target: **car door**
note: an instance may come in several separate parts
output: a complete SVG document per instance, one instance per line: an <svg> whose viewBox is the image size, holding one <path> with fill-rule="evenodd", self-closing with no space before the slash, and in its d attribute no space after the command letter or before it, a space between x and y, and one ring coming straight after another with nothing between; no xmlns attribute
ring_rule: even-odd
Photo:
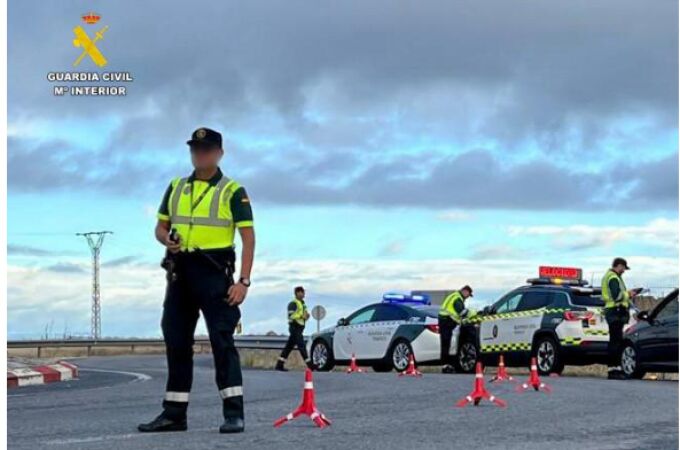
<svg viewBox="0 0 680 450"><path fill-rule="evenodd" d="M494 314L482 322L480 326L480 341L481 351L485 353L493 353L498 351L498 348L511 342L511 335L509 335L508 330L511 326L510 317L505 314L515 311L522 296L522 291L513 291L502 298L493 305Z"/></svg>
<svg viewBox="0 0 680 450"><path fill-rule="evenodd" d="M651 362L671 365L677 365L678 361L678 296L671 298L663 303L653 312L651 325L653 338L650 347L650 358Z"/></svg>
<svg viewBox="0 0 680 450"><path fill-rule="evenodd" d="M367 331L367 339L366 347L367 357L373 359L382 358L386 353L394 335L400 325L405 323L410 315L400 306L391 304L386 304L377 306L376 312L371 321Z"/></svg>
<svg viewBox="0 0 680 450"><path fill-rule="evenodd" d="M357 359L366 359L364 355L370 352L367 348L367 333L369 325L376 311L376 306L374 305L360 309L348 317L347 321L347 325L336 327L333 342L333 349L336 360L345 360L350 359L353 353Z"/></svg>
<svg viewBox="0 0 680 450"><path fill-rule="evenodd" d="M513 319L511 329L507 331L512 333L512 342L518 344L516 349L524 351L530 350L534 334L541 326L543 315L538 310L546 307L554 301L556 293L545 290L533 289L524 292L514 312L525 313L525 315L519 315Z"/></svg>

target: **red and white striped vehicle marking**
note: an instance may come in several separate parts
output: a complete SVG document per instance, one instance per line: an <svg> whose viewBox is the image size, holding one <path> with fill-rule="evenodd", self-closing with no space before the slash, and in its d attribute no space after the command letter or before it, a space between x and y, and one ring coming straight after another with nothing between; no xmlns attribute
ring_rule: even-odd
<svg viewBox="0 0 680 450"><path fill-rule="evenodd" d="M43 365L30 367L14 368L7 371L7 388L48 383L53 382L70 380L78 377L78 367L68 362L61 361L55 364Z"/></svg>

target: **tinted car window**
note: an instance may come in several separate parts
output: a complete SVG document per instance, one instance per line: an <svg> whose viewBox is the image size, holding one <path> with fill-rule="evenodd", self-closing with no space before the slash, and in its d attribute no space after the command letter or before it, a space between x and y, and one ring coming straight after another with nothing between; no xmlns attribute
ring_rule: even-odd
<svg viewBox="0 0 680 450"><path fill-rule="evenodd" d="M670 301L660 310L656 314L656 319L660 319L677 318L678 314L678 299L676 298Z"/></svg>
<svg viewBox="0 0 680 450"><path fill-rule="evenodd" d="M575 291L571 291L571 300L573 305L581 306L604 307L604 302L599 294L595 295L586 293L582 293Z"/></svg>
<svg viewBox="0 0 680 450"><path fill-rule="evenodd" d="M376 311L376 307L371 307L361 311L359 311L349 319L349 324L352 325L363 323L366 323L371 321Z"/></svg>
<svg viewBox="0 0 680 450"><path fill-rule="evenodd" d="M391 305L382 305L377 307L376 313L370 321L387 321L404 320L408 320L409 314L401 308L397 306Z"/></svg>
<svg viewBox="0 0 680 450"><path fill-rule="evenodd" d="M524 311L533 310L548 306L552 301L553 297L552 293L544 291L540 291L530 290L523 294L515 311Z"/></svg>
<svg viewBox="0 0 680 450"><path fill-rule="evenodd" d="M522 296L522 293L515 293L517 294L512 294L498 302L495 306L496 313L502 313L515 311L517 307Z"/></svg>

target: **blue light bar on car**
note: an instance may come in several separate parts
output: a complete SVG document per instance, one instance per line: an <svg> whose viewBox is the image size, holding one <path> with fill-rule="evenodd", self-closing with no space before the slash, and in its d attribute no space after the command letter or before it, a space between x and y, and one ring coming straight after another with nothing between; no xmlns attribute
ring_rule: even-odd
<svg viewBox="0 0 680 450"><path fill-rule="evenodd" d="M388 293L383 294L383 303L413 303L427 305L431 305L430 299L428 295L420 294L410 294Z"/></svg>

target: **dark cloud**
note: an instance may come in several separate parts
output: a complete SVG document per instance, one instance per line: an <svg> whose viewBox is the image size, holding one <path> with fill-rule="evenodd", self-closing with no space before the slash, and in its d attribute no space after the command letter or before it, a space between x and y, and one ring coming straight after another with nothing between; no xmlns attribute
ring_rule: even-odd
<svg viewBox="0 0 680 450"><path fill-rule="evenodd" d="M66 273L82 273L87 272L83 268L76 264L65 262L60 262L47 267L45 269L53 272Z"/></svg>
<svg viewBox="0 0 680 450"><path fill-rule="evenodd" d="M7 251L8 255L36 256L52 256L58 253L50 250L39 248L23 245L11 244L7 244Z"/></svg>
<svg viewBox="0 0 680 450"><path fill-rule="evenodd" d="M112 267L122 266L131 264L139 262L139 257L132 255L129 255L111 260L104 263L105 266Z"/></svg>
<svg viewBox="0 0 680 450"><path fill-rule="evenodd" d="M84 121L111 116L116 124L103 149L85 151L86 143L32 141L30 135L9 138L8 183L11 190L89 189L126 195L143 192L162 192L170 177L186 172L184 139L195 126L204 125L224 130L229 154L238 169L232 175L245 183L254 199L285 204L351 204L385 206L548 209L635 206L643 208L677 208L677 164L669 166L678 154L634 166L615 163L614 169L584 172L576 165L582 161L619 161L620 151L634 153L677 130L678 4L672 1L545 2L541 0L474 2L436 0L428 3L342 2L313 6L297 1L167 3L157 0L92 4L111 28L99 44L111 63L106 70L130 70L136 78L126 98L56 98L50 95L46 72L72 69L71 30L84 10L78 5L13 0L8 4L9 122L35 119ZM642 133L627 133L622 124L640 120L647 124ZM512 159L523 148L532 148L531 158ZM612 137L617 141L618 158L609 158ZM490 141L497 143L493 150L470 150Z"/></svg>

